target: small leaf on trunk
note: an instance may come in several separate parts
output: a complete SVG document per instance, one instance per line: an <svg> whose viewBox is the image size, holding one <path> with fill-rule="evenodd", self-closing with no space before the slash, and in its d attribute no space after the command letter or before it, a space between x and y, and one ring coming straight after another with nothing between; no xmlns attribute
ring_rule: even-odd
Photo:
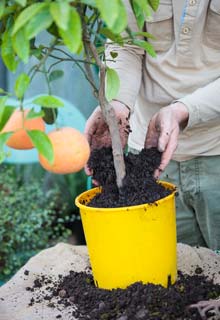
<svg viewBox="0 0 220 320"><path fill-rule="evenodd" d="M120 87L120 80L117 73L114 69L108 68L107 67L106 74L106 97L107 101L111 101L112 99L116 98L117 95Z"/></svg>
<svg viewBox="0 0 220 320"><path fill-rule="evenodd" d="M118 55L118 53L116 52L111 51L110 54L113 59L115 59Z"/></svg>

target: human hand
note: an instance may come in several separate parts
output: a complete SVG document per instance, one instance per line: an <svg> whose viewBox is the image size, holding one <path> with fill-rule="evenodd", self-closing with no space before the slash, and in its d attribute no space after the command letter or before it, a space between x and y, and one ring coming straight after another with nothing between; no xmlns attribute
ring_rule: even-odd
<svg viewBox="0 0 220 320"><path fill-rule="evenodd" d="M159 169L155 173L155 177L158 178L161 173L166 167L171 159L173 154L177 147L180 129L183 129L187 124L188 119L189 115L187 108L184 104L180 102L175 103L163 108L153 116L149 124L145 142L145 147L148 148L153 147L157 147L162 154L161 163Z"/></svg>
<svg viewBox="0 0 220 320"><path fill-rule="evenodd" d="M103 117L102 112L100 107L98 106L93 112L89 118L86 123L85 130L85 135L89 143L92 150L98 148L111 146L111 139L109 130L108 126ZM119 126L119 130L123 149L126 146L128 138L129 130L129 109L122 103L115 100L110 103L113 107ZM86 175L91 175L92 173L86 165L85 169Z"/></svg>

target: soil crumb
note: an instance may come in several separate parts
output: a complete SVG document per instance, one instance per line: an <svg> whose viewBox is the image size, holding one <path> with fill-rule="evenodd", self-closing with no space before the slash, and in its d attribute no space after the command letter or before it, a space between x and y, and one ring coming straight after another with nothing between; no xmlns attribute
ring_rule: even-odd
<svg viewBox="0 0 220 320"><path fill-rule="evenodd" d="M202 319L197 310L188 308L190 305L202 300L214 299L220 296L220 285L216 284L206 278L203 274L191 276L178 273L178 279L175 284L165 288L159 285L149 284L144 284L137 282L131 285L126 289L122 289L106 290L95 287L92 275L85 272L79 273L72 271L66 276L59 276L58 280L54 281L51 287L48 287L42 292L38 286L33 286L34 293L29 305L31 306L44 300L49 307L58 309L57 318L61 318L63 309L68 308L69 319L88 320L200 320ZM36 280L44 286L47 281L47 277L43 276ZM207 313L207 319L216 319L211 317L213 315Z"/></svg>
<svg viewBox="0 0 220 320"><path fill-rule="evenodd" d="M170 194L172 190L167 189L156 180L153 175L155 170L158 168L161 162L161 153L156 148L144 149L138 154L129 153L125 155L126 177L124 178L123 185L119 193L116 183L116 176L113 162L112 149L104 147L102 148L93 150L93 151L88 162L88 167L93 171L93 179L97 181L102 187L102 192L96 195L87 206L110 208L137 205L147 203L153 203L158 200L165 197Z"/></svg>

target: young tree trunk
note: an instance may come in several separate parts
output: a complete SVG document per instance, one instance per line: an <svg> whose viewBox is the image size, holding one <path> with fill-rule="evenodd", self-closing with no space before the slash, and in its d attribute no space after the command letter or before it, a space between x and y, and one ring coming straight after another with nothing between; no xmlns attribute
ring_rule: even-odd
<svg viewBox="0 0 220 320"><path fill-rule="evenodd" d="M122 187L124 176L125 178L125 168L124 155L119 131L118 122L116 118L114 110L110 103L107 102L105 96L105 75L106 71L105 66L103 68L103 65L100 69L100 81L99 94L98 92L99 98L100 106L107 124L108 124L109 129L112 142L112 145L114 164L116 174L117 184L120 193L120 188Z"/></svg>
<svg viewBox="0 0 220 320"><path fill-rule="evenodd" d="M100 83L98 91L98 98L103 115L106 122L109 128L112 144L113 155L115 171L116 173L117 184L120 194L120 189L121 189L126 172L125 169L124 154L120 137L118 122L116 118L114 110L110 103L106 100L105 93L105 85L106 67L99 57L96 48L89 38L85 33L84 36L84 40L85 44L89 49L95 61L99 68L100 74Z"/></svg>

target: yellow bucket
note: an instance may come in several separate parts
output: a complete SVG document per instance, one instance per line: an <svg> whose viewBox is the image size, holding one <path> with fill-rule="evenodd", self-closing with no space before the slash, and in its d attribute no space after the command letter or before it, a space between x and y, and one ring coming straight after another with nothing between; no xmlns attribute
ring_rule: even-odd
<svg viewBox="0 0 220 320"><path fill-rule="evenodd" d="M97 193L101 192L101 188L95 188L85 192L77 197L75 203L79 207L93 274L94 279L96 286L104 289L125 288L129 285L135 282L140 281L147 283L162 284L165 288L170 283L175 283L177 272L176 236L175 195L175 186L166 182L161 182L165 187L173 190L172 194L152 204L146 204L128 207L112 208L98 208L85 206Z"/></svg>

